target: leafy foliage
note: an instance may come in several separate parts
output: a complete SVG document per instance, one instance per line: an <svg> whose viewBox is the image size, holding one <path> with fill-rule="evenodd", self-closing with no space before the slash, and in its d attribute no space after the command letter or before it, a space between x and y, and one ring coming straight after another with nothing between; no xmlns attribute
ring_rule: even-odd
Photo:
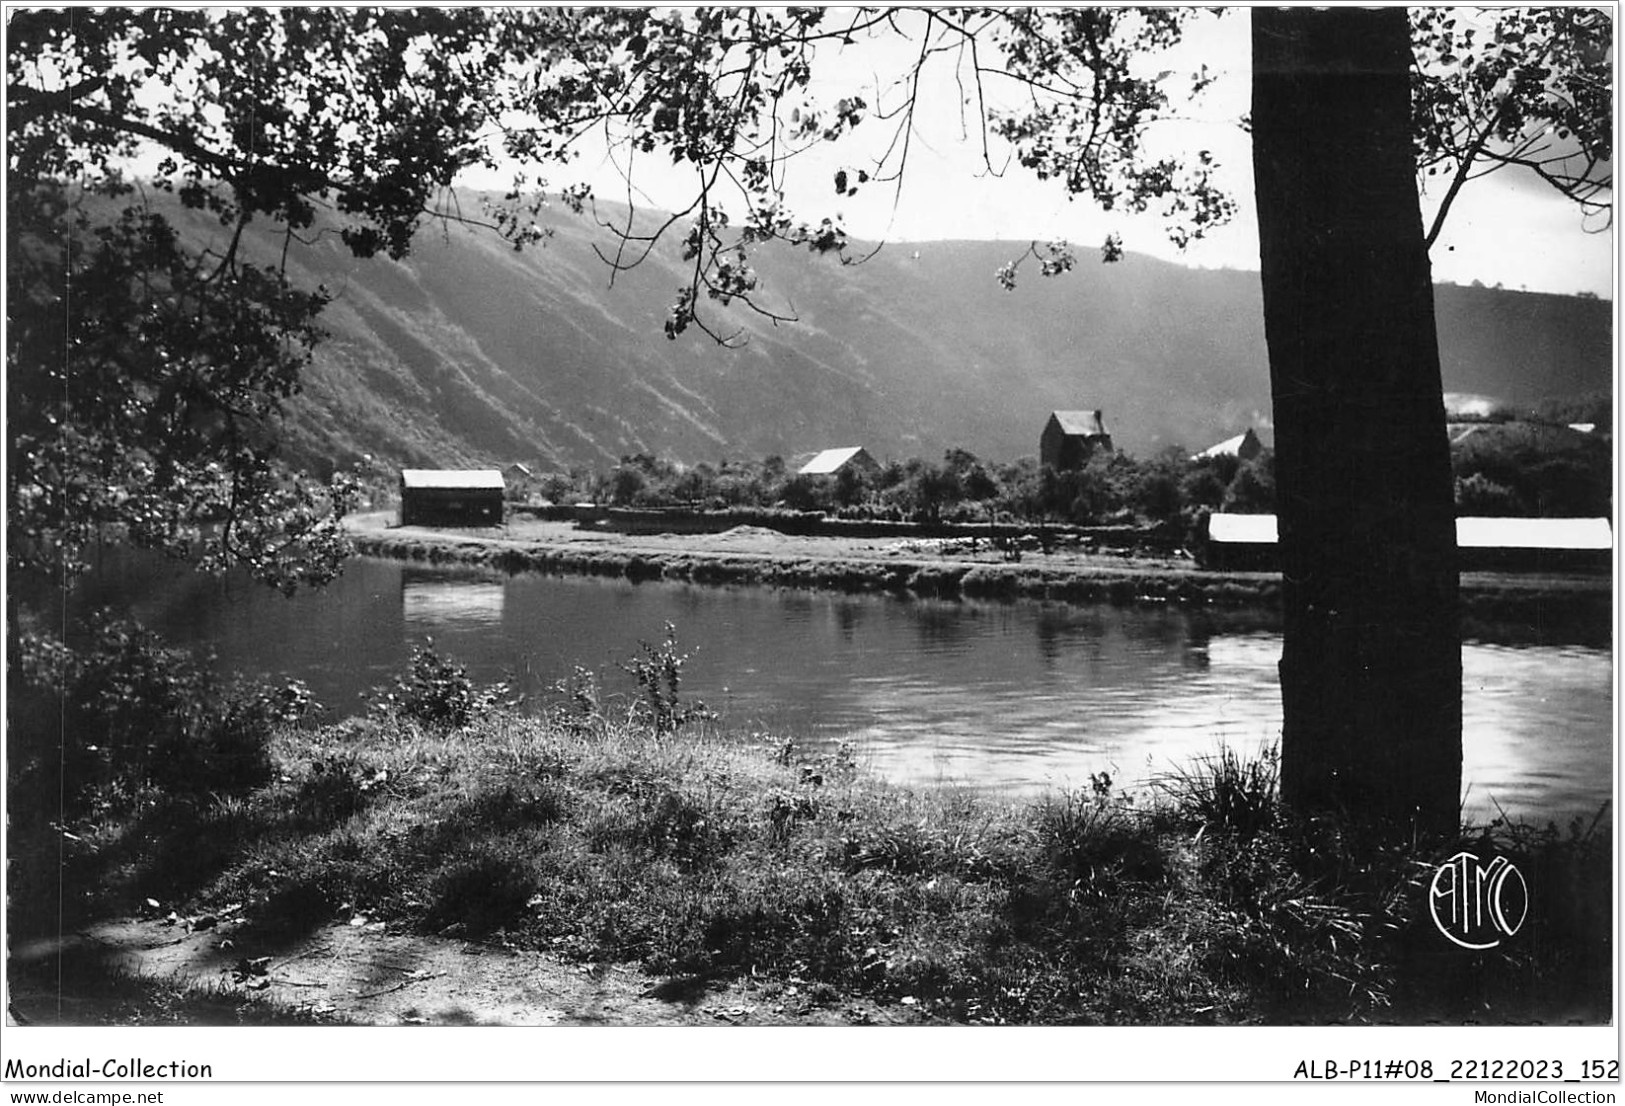
<svg viewBox="0 0 1625 1106"><path fill-rule="evenodd" d="M1147 139L1159 125L1187 111L1219 75L1204 65L1191 72L1154 66L1195 21L1228 13L1175 8L771 9L723 7L688 10L588 10L569 13L570 63L532 71L503 89L501 103L521 118L557 120L558 126L508 126L503 149L523 165L550 165L591 134L610 149L626 150L627 198L635 195L640 160L656 155L694 175L688 202L669 217L611 219L620 241L606 259L616 271L636 268L666 234L679 239L689 270L663 327L670 338L695 327L721 342L736 340L705 317L704 307L739 303L776 321L794 317L790 304L770 306L750 257L757 245L774 239L852 261L840 214L802 218L786 207L786 183L802 154L824 144L852 159L834 172L828 194L837 200L878 185L898 189L907 171L923 76L938 66L950 72L962 91L965 126L991 176L1018 166L1110 211L1159 214L1170 239L1182 248L1232 219L1236 205L1215 181L1219 165L1210 150L1168 156ZM1500 165L1528 168L1597 217L1611 212L1611 24L1604 13L1579 8L1479 11L1420 7L1410 16L1417 63L1414 79L1414 150L1419 172L1450 181L1428 241L1436 237L1462 184ZM1011 290L1023 263L1032 258L1045 276L1068 272L1077 264L1071 243L1035 242L995 274ZM898 44L903 60L864 80L836 74L831 57L880 42ZM521 176L504 207L503 227L520 242L542 201ZM882 131L876 153L847 154L849 135ZM1122 236L1112 231L1100 246L1104 261L1122 257ZM592 198L578 189L565 198L577 208Z"/></svg>
<svg viewBox="0 0 1625 1106"><path fill-rule="evenodd" d="M1226 491L1223 506L1226 511L1236 513L1271 513L1275 510L1276 494L1273 451L1266 451L1240 464Z"/></svg>
<svg viewBox="0 0 1625 1106"><path fill-rule="evenodd" d="M1463 514L1546 517L1606 517L1612 514L1613 466L1609 442L1562 426L1525 421L1479 424L1458 439L1452 449L1458 511Z"/></svg>
<svg viewBox="0 0 1625 1106"><path fill-rule="evenodd" d="M1613 20L1603 10L1574 7L1467 9L1416 7L1410 13L1416 60L1412 91L1414 146L1425 179L1443 175L1447 188L1426 241L1434 242L1457 194L1467 181L1505 167L1526 169L1578 205L1584 215L1604 228L1611 223L1612 81Z"/></svg>
<svg viewBox="0 0 1625 1106"><path fill-rule="evenodd" d="M330 579L349 550L336 521L354 500L345 477L323 485L278 460L276 416L297 389L327 291L293 288L285 273L290 248L335 230L356 256L404 255L415 231L459 170L481 158L486 93L507 65L536 44L507 38L478 10L286 9L110 9L18 11L7 35L8 397L13 433L8 455L8 563L70 576L82 566L81 549L106 526L121 528L131 541L216 568L239 562L280 588ZM151 203L148 187L166 193L219 229L216 236L189 234ZM280 258L251 258L242 243L245 226L265 218L281 229Z"/></svg>
<svg viewBox="0 0 1625 1106"><path fill-rule="evenodd" d="M556 118L559 127L507 126L504 150L523 165L549 164L592 133L609 149L626 151L625 172L633 180L640 159L657 154L694 173L695 186L687 206L651 225L635 211L615 226L620 242L606 259L617 272L637 267L667 233L679 239L689 271L664 325L668 338L694 327L723 342L736 339L707 320L704 306L738 303L776 320L794 317L790 306L768 306L750 255L763 242L778 241L847 259L847 234L838 215L800 220L785 207L785 181L798 156L821 144L840 145L855 129L883 130L882 152L834 171L832 195L843 199L865 187L898 185L907 169L923 71L938 65L951 68L967 92L989 173L1005 171L993 140L1003 141L1019 164L1118 210L1161 213L1172 239L1183 246L1227 220L1234 205L1213 183L1214 159L1204 150L1186 159L1152 156L1143 141L1148 129L1171 114L1170 104L1207 87L1209 74L1141 76L1137 61L1173 45L1190 13L1179 9L801 9L596 9L572 11L570 64L533 68L507 88L502 102L520 118ZM848 47L889 40L905 43L911 58L882 79L827 81L828 61ZM521 240L540 199L520 180L509 197L502 224ZM1030 251L1048 274L1073 265L1065 242ZM1115 235L1103 248L1108 261L1122 252ZM1017 261L1002 270L1000 280L1013 287ZM988 106L998 99L1024 106L1007 112ZM519 24L542 15L511 14Z"/></svg>
<svg viewBox="0 0 1625 1106"><path fill-rule="evenodd" d="M12 435L8 455L8 558L13 568L65 569L70 575L82 567L80 552L109 526L120 526L130 541L215 568L242 562L260 577L283 588L330 578L349 549L336 520L354 503L354 484L341 473L325 486L276 465L275 418L281 402L296 391L325 295L295 291L277 269L246 264L205 265L184 247L163 215L131 206L104 222L93 215L98 203L44 183L9 199L7 386Z"/></svg>
<svg viewBox="0 0 1625 1106"><path fill-rule="evenodd" d="M1135 64L1176 44L1194 11L1175 9L1012 9L982 30L1005 55L1003 71L976 69L978 81L996 74L1016 81L1032 94L1023 110L992 112L993 131L1014 145L1019 163L1042 179L1059 179L1069 194L1091 195L1104 210L1162 211L1171 241L1182 247L1231 219L1235 203L1213 183L1214 157L1203 149L1185 159L1151 156L1143 142L1148 129L1169 114L1171 71L1149 78L1138 75ZM1211 79L1204 68L1187 76L1183 95L1197 96ZM1044 271L1047 276L1070 267L1052 246ZM1106 261L1121 253L1121 244L1108 237L1103 249Z"/></svg>
<svg viewBox="0 0 1625 1106"><path fill-rule="evenodd" d="M240 794L264 782L270 770L266 749L274 728L310 720L322 709L300 680L277 685L242 683L227 685L185 651L166 646L158 636L133 622L96 614L76 632L74 644L27 628L12 639L8 731L13 763L29 786L11 786L11 800L31 810L32 800L64 799L58 817L74 817L94 808L127 812L143 803L150 788L185 796Z"/></svg>

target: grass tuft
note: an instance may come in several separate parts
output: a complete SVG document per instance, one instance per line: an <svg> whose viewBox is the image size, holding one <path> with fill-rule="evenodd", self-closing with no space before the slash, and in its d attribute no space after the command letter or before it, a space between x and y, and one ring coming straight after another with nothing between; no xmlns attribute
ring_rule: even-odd
<svg viewBox="0 0 1625 1106"><path fill-rule="evenodd" d="M1189 765L1177 768L1157 781L1157 788L1168 797L1173 808L1186 819L1195 822L1201 832L1223 834L1240 841L1250 841L1275 828L1281 815L1279 796L1279 752L1276 746L1265 746L1255 757L1245 758L1227 745L1215 753L1197 759Z"/></svg>

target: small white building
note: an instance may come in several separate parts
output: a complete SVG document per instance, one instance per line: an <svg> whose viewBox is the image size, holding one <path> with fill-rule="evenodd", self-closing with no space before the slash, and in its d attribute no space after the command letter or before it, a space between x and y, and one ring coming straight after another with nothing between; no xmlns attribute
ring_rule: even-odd
<svg viewBox="0 0 1625 1106"><path fill-rule="evenodd" d="M439 470L405 469L400 473L400 524L404 526L420 525L441 526L475 526L502 525L505 480L499 470Z"/></svg>
<svg viewBox="0 0 1625 1106"><path fill-rule="evenodd" d="M798 469L798 475L835 475L847 469L865 473L879 472L880 466L862 446L828 449L820 452Z"/></svg>
<svg viewBox="0 0 1625 1106"><path fill-rule="evenodd" d="M1610 519L1599 518L1463 517L1457 519L1457 542L1460 549L1499 549L1552 550L1605 552L1613 548Z"/></svg>
<svg viewBox="0 0 1625 1106"><path fill-rule="evenodd" d="M1216 444L1192 456L1192 461L1233 455L1243 461L1251 460L1263 452L1264 446L1253 429L1249 428L1243 433Z"/></svg>

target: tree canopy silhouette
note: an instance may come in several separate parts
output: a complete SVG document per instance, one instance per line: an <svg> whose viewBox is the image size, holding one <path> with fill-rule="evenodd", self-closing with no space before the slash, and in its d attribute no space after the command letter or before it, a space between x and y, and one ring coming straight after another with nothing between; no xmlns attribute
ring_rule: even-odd
<svg viewBox="0 0 1625 1106"><path fill-rule="evenodd" d="M279 461L277 419L283 402L298 390L328 290L296 287L287 278L288 253L322 233L337 233L356 256L403 255L427 218L465 218L449 188L459 171L482 160L491 89L508 67L542 61L532 36L548 24L545 13L532 13L525 33L473 10L107 8L17 11L7 16L8 381L8 563L71 580L87 543L109 526L133 541L218 568L237 563L283 588L330 578L349 551L337 523L354 491L342 474L324 483ZM243 231L254 221L272 224L282 240L280 259L249 258Z"/></svg>

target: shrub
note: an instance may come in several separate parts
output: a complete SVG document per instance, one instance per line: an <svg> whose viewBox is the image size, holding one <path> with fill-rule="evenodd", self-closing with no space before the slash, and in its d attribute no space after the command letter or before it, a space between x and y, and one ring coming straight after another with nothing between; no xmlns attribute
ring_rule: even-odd
<svg viewBox="0 0 1625 1106"><path fill-rule="evenodd" d="M797 474L786 480L781 493L784 504L791 509L802 511L819 511L831 509L834 505L831 489L826 482L817 477Z"/></svg>
<svg viewBox="0 0 1625 1106"><path fill-rule="evenodd" d="M396 678L391 689L376 700L381 710L431 726L456 729L490 713L511 698L511 687L505 680L481 687L476 685L463 665L436 651L432 638L426 638L424 645L412 647L406 673Z"/></svg>
<svg viewBox="0 0 1625 1106"><path fill-rule="evenodd" d="M306 686L297 680L275 685L242 682L226 685L188 652L165 645L161 637L136 623L99 612L86 619L79 632L85 643L74 646L31 630L21 630L12 641L14 698L8 715L23 778L37 777L54 800L59 787L72 817L85 812L90 803L119 807L151 787L178 796L243 794L270 778L267 744L276 726L300 723L322 710Z"/></svg>
<svg viewBox="0 0 1625 1106"><path fill-rule="evenodd" d="M1455 482L1455 502L1457 513L1464 516L1490 516L1494 517L1527 515L1529 510L1512 489L1491 479L1480 472L1474 472L1465 477L1458 477Z"/></svg>
<svg viewBox="0 0 1625 1106"><path fill-rule="evenodd" d="M1605 516L1611 514L1613 482L1612 454L1605 439L1572 431L1565 427L1518 421L1480 427L1452 444L1452 468L1457 481L1457 500L1460 513L1535 515L1547 517Z"/></svg>
<svg viewBox="0 0 1625 1106"><path fill-rule="evenodd" d="M593 724L601 720L599 687L596 675L590 670L580 665L574 665L570 677L553 683L551 690L560 701L551 712L551 717L572 731L581 732L591 728Z"/></svg>
<svg viewBox="0 0 1625 1106"><path fill-rule="evenodd" d="M690 656L678 650L674 623L666 622L666 639L657 646L640 640L640 653L620 664L622 669L634 677L639 687L638 707L644 712L658 734L670 733L688 722L707 720L717 717L700 702L683 704L680 693L681 669Z"/></svg>
<svg viewBox="0 0 1625 1106"><path fill-rule="evenodd" d="M1232 513L1273 513L1276 508L1273 450L1265 450L1256 457L1240 465L1227 490L1222 509Z"/></svg>
<svg viewBox="0 0 1625 1106"><path fill-rule="evenodd" d="M1180 497L1188 507L1213 509L1218 508L1223 504L1227 490L1227 482L1221 477L1217 464L1201 463L1194 466L1180 478ZM1234 458L1226 457L1216 460L1234 460Z"/></svg>

